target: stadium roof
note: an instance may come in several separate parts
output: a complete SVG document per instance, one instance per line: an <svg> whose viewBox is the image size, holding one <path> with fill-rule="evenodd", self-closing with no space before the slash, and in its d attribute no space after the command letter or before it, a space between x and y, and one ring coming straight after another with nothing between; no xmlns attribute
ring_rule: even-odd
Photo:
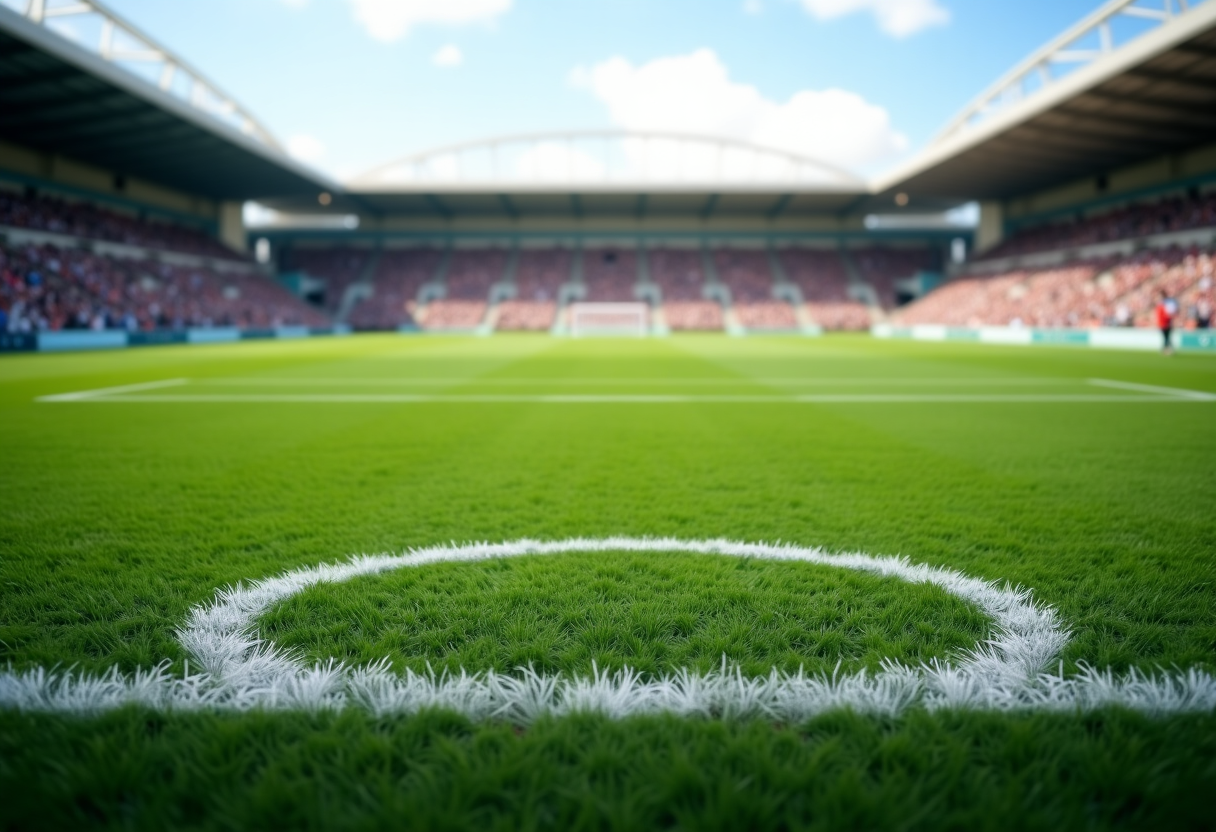
<svg viewBox="0 0 1216 832"><path fill-rule="evenodd" d="M913 204L935 199L1004 199L1216 141L1216 0L1114 0L1028 58L967 107L921 156L876 183L877 204L887 204L898 191L911 195Z"/></svg>
<svg viewBox="0 0 1216 832"><path fill-rule="evenodd" d="M704 187L613 188L604 186L562 190L549 186L545 188L400 190L373 193L359 192L352 195L378 212L403 217L438 219L492 219L510 221L526 218L553 218L638 220L659 217L674 217L707 219L727 217L766 218L772 220L802 216L822 216L844 212L867 194L864 188L851 192L800 191L770 187L708 189Z"/></svg>
<svg viewBox="0 0 1216 832"><path fill-rule="evenodd" d="M666 133L629 133L617 131L582 131L505 137L437 149L391 162L347 182L348 191L375 211L396 216L514 220L523 217L630 219L669 216L710 218L724 216L783 217L832 214L847 208L868 192L868 184L851 173L816 160L776 150L715 137Z"/></svg>
<svg viewBox="0 0 1216 832"><path fill-rule="evenodd" d="M873 184L813 159L712 137L599 131L499 138L445 148L391 162L342 186L288 157L258 121L182 61L93 0L27 0L24 15L0 4L0 138L204 196L234 200L253 199L290 214L360 212L435 223L463 219L509 223L524 218L635 220L658 217L780 219L849 217L893 211L898 193L912 197L906 211L938 211L974 199L1008 198L1216 141L1216 0L1113 0L1024 61L961 113L923 154ZM103 20L96 51L55 33L54 22L73 15L92 15ZM319 204L321 191L334 197Z"/></svg>
<svg viewBox="0 0 1216 832"><path fill-rule="evenodd" d="M408 217L449 220L465 217L511 220L530 215L641 217L667 213L718 217L732 214L778 218L944 210L972 200L1010 198L1216 141L1216 0L1113 0L1030 56L966 108L923 153L891 173L868 184L812 160L789 156L801 173L774 177L775 164L762 176L702 176L699 181L645 181L636 175L646 164L626 164L620 177L603 165L596 169L574 152L554 154L556 144L578 138L593 146L602 137L623 145L645 137L568 134L500 139L438 150L393 162L348 184L352 195L378 212ZM527 176L528 166L496 157L497 172L487 177L486 164L464 161L469 154L491 155L523 141L537 157L545 147L570 167L586 166L579 176ZM774 162L785 154L751 148Z"/></svg>
<svg viewBox="0 0 1216 832"><path fill-rule="evenodd" d="M319 173L291 160L257 121L184 62L95 1L54 5L45 0L29 0L23 15L0 3L0 138L44 152L58 153L125 175L138 177L172 188L220 200L240 200L271 196L315 196L336 186ZM53 31L56 22L84 14L98 21L100 33L96 52ZM158 69L157 80L137 73L140 67Z"/></svg>
<svg viewBox="0 0 1216 832"><path fill-rule="evenodd" d="M527 189L590 187L634 190L661 187L731 188L744 189L760 186L808 187L849 192L865 188L865 181L848 171L822 161L788 152L720 137L666 132L594 130L500 137L431 150L384 164L347 182L348 188L368 192L388 192L400 189L492 189L506 186Z"/></svg>

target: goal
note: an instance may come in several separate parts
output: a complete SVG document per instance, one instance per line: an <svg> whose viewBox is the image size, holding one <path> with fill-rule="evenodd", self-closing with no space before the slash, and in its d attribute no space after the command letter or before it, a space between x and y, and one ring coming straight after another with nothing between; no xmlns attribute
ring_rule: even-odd
<svg viewBox="0 0 1216 832"><path fill-rule="evenodd" d="M649 331L649 309L647 303L575 303L570 306L570 335L575 336L630 336L639 337L647 335Z"/></svg>

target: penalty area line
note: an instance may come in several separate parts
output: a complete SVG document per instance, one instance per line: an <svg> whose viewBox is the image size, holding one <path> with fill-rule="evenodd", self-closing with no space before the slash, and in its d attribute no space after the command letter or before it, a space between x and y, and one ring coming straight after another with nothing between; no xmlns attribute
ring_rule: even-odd
<svg viewBox="0 0 1216 832"><path fill-rule="evenodd" d="M897 393L793 395L656 395L636 394L606 395L601 394L515 395L472 394L465 395L336 393L332 394L287 393L277 394L164 394L102 395L96 392L94 396L45 397L39 401L110 403L235 404L593 404L988 404L1159 403L1188 403L1216 400L1191 397L1137 394L1132 395L1074 394L901 394Z"/></svg>
<svg viewBox="0 0 1216 832"><path fill-rule="evenodd" d="M86 401L114 395L186 385L190 380L183 378L150 382L80 391L36 397L35 401L47 403L70 402Z"/></svg>
<svg viewBox="0 0 1216 832"><path fill-rule="evenodd" d="M900 386L935 385L948 386L967 385L999 387L1013 385L1023 386L1077 384L1083 380L1063 378L1010 378L996 379L974 378L804 378L782 377L680 378L578 378L574 377L552 378L496 378L474 377L444 378L354 378L223 377L194 380L195 385L257 387L338 387L361 386L375 387L494 386L630 386L729 386L762 385L825 387L854 387L864 385Z"/></svg>
<svg viewBox="0 0 1216 832"><path fill-rule="evenodd" d="M1216 394L1179 388L1175 388L1104 379L1093 378L1088 380L1089 384L1099 387L1128 390L1167 396L1190 401L1216 401Z"/></svg>

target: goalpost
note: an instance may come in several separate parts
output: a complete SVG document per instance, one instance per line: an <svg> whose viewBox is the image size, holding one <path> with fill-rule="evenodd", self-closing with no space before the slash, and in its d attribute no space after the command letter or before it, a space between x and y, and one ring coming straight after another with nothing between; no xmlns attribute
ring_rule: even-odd
<svg viewBox="0 0 1216 832"><path fill-rule="evenodd" d="M649 306L645 303L589 303L581 302L572 304L569 309L570 317L570 334L575 337L584 336L626 336L640 337L648 335L650 321Z"/></svg>

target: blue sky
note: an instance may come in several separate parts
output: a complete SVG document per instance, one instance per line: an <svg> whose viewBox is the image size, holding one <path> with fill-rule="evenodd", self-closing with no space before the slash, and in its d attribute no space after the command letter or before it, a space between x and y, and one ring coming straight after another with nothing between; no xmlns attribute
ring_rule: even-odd
<svg viewBox="0 0 1216 832"><path fill-rule="evenodd" d="M300 156L342 179L399 156L452 143L506 134L591 128L672 129L717 133L794 150L866 173L881 172L922 147L953 114L1015 63L1098 6L1096 0L107 0L112 8L195 66L252 111Z"/></svg>

